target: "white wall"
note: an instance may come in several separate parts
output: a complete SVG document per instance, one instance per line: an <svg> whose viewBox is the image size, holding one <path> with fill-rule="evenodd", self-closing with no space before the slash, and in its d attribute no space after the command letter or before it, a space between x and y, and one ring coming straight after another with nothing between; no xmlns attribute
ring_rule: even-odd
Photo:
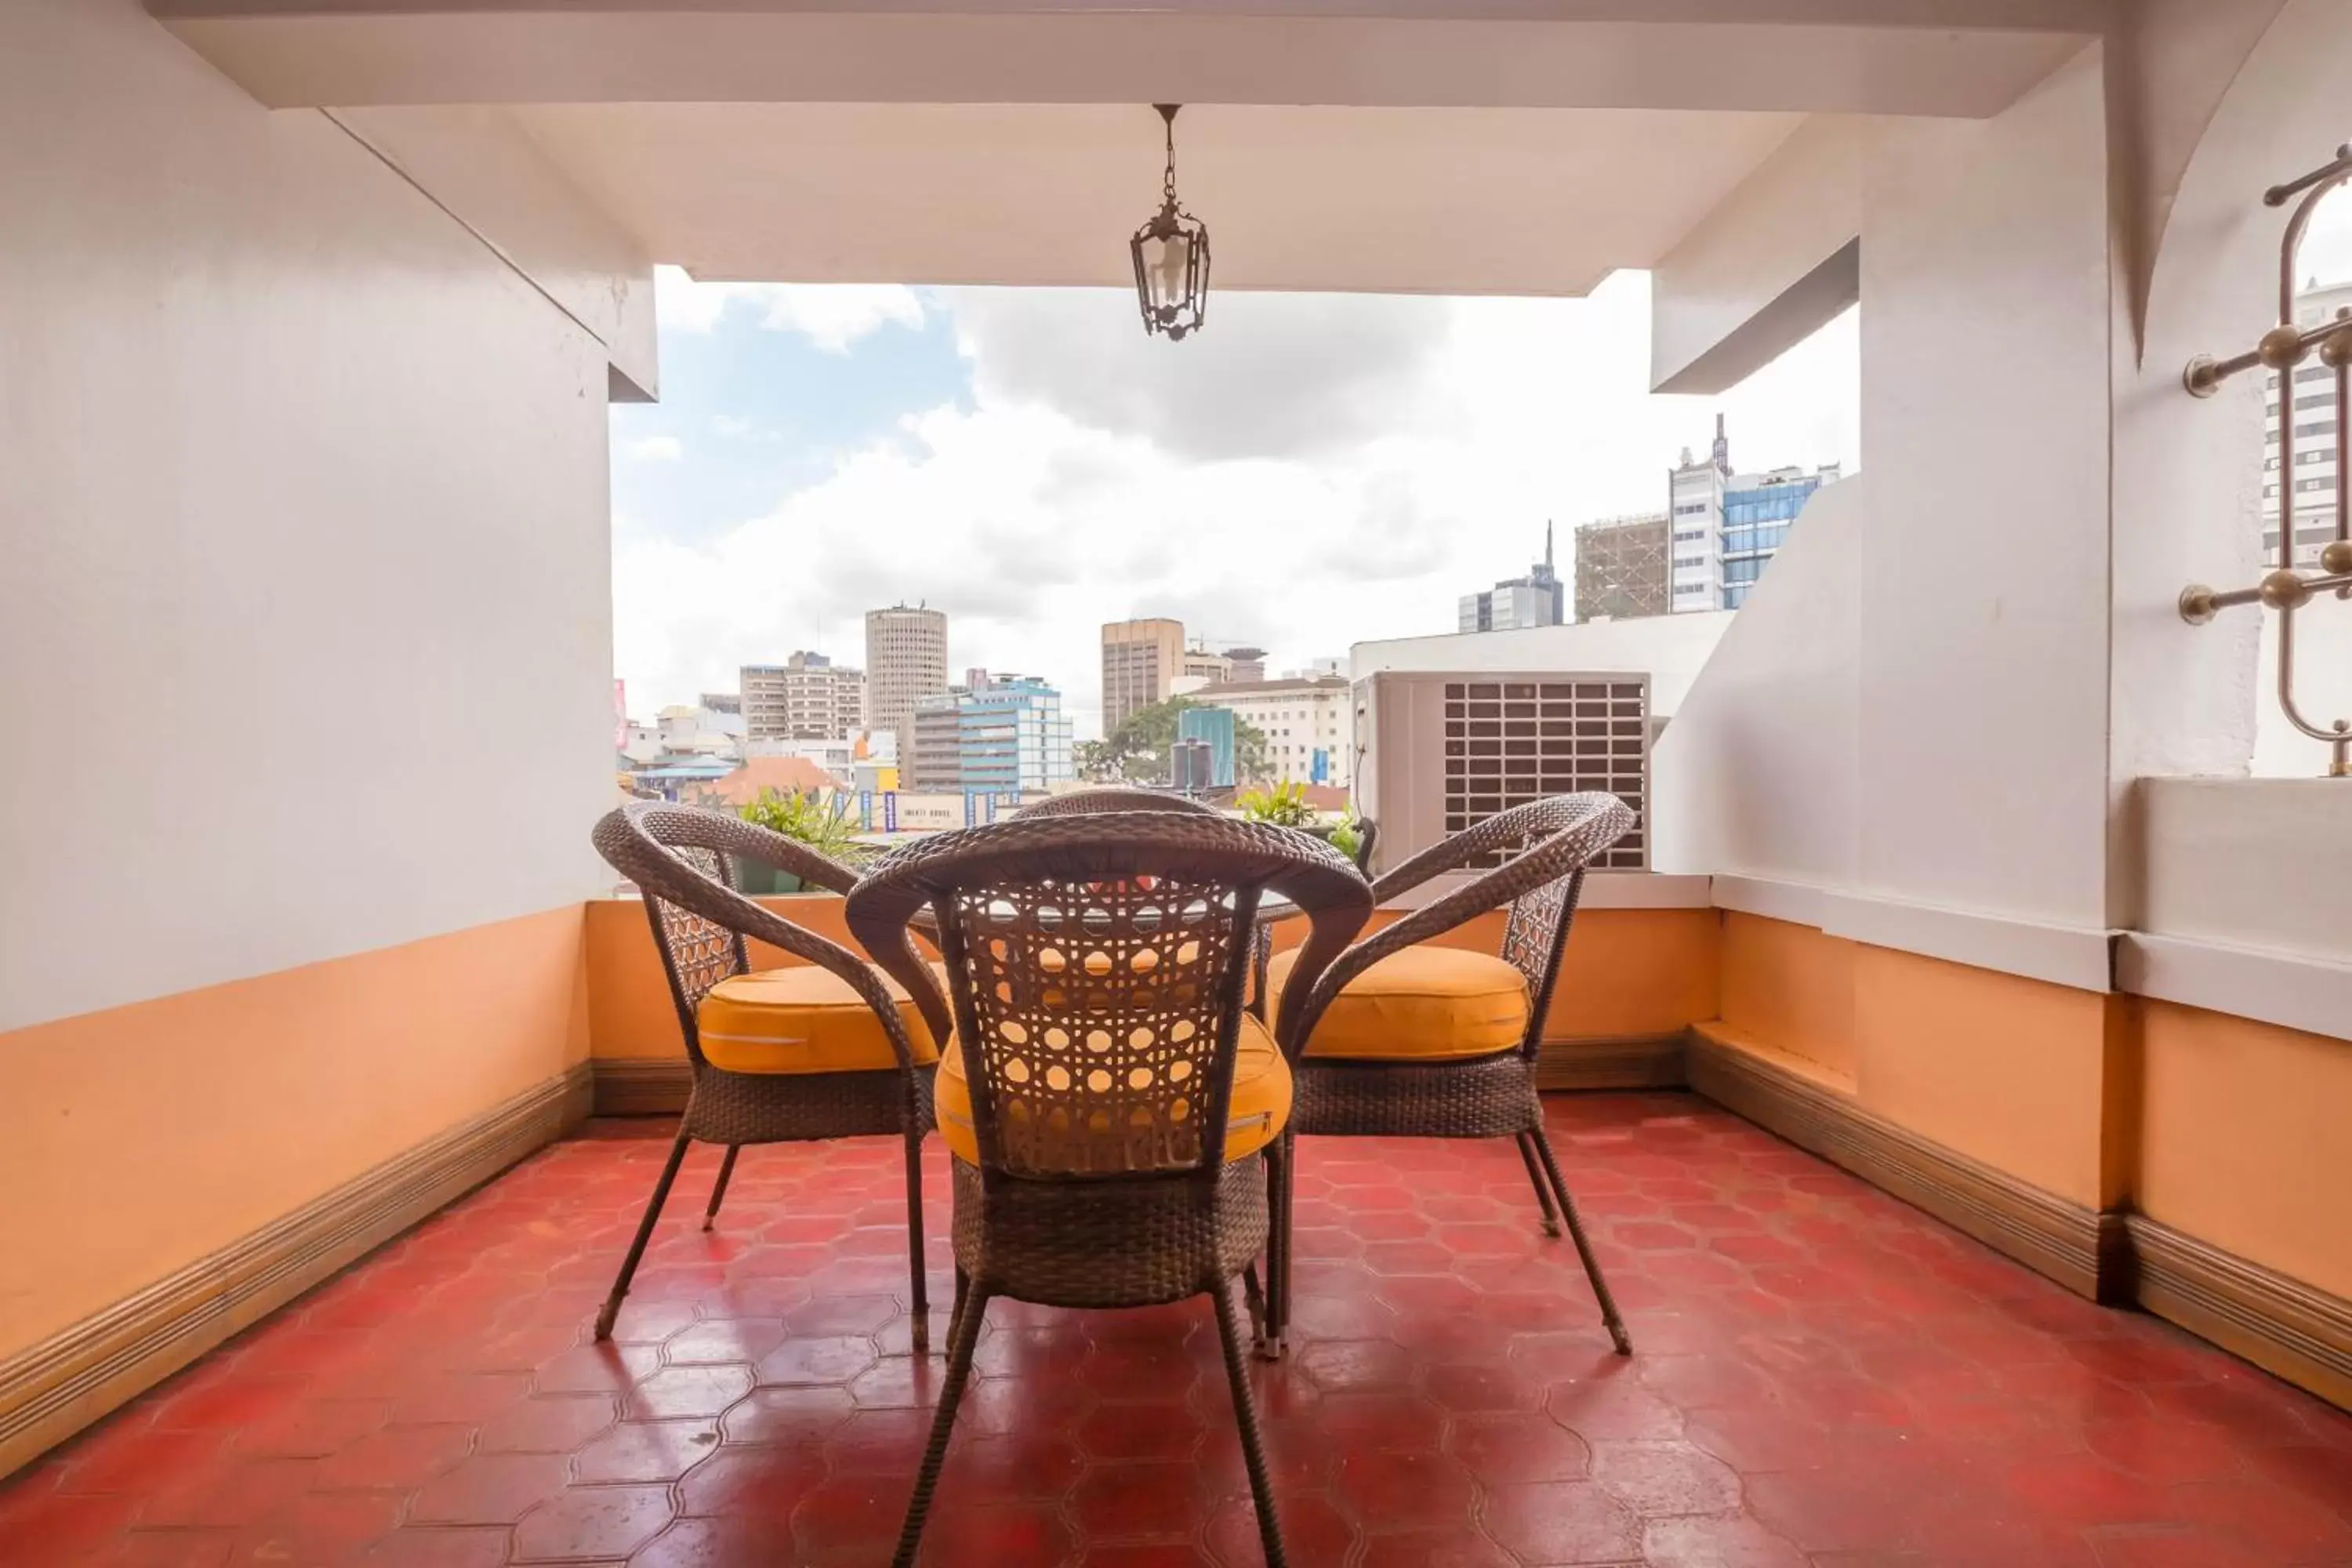
<svg viewBox="0 0 2352 1568"><path fill-rule="evenodd" d="M1864 205L1863 426L1868 485L1823 492L1660 745L1654 798L1662 866L1814 884L1840 896L1822 904L1851 934L2093 986L2104 984L2100 933L2121 927L2147 933L2127 959L2202 965L2179 991L2229 967L2183 943L2342 964L2339 911L2308 871L2340 833L2343 796L2243 782L2251 752L2256 773L2311 776L2325 764L2324 746L2292 736L2268 689L2275 622L2246 610L2190 628L2174 608L2185 583L2248 583L2258 571L2262 390L2255 375L2197 401L2178 382L2189 355L2245 347L2273 319L2278 213L2259 206L2261 189L2324 160L2341 135L2339 83L2352 72L2352 14L2331 0L2219 0L2213 7L2153 4L2137 13L2112 80L2095 50L1989 123L1885 123L1869 151ZM2352 712L2352 607L2323 599L2300 617L2307 706L2325 721ZM1855 726L1851 773L1804 769L1841 755L1838 660L1850 614ZM1822 561L1837 500L1855 501L1848 584ZM2160 234L2153 259L2108 237ZM2242 776L2167 784L2160 773Z"/></svg>
<svg viewBox="0 0 2352 1568"><path fill-rule="evenodd" d="M1861 320L1862 444L1872 483L1863 549L1860 821L1862 890L1903 900L2095 928L2105 920L2109 296L2104 89L2097 50L2090 50L1991 121L1887 123L1866 162Z"/></svg>
<svg viewBox="0 0 2352 1568"><path fill-rule="evenodd" d="M1351 647L1350 668L1357 682L1381 671L1513 671L1534 670L1648 672L1652 676L1651 702L1653 718L1673 717L1735 619L1736 612L1713 611L1482 633L1444 635L1360 642Z"/></svg>
<svg viewBox="0 0 2352 1568"><path fill-rule="evenodd" d="M1820 114L1808 119L1657 264L1653 272L1652 385L1659 393L1718 393L1735 384L1853 304L1851 269L1828 266L1860 233L1864 152L1874 132L1868 119Z"/></svg>
<svg viewBox="0 0 2352 1568"><path fill-rule="evenodd" d="M323 114L265 111L125 0L12 0L0 17L0 712L37 712L65 693L107 692L121 721L76 745L69 773L15 765L0 788L0 1029L564 905L605 885L585 836L612 793L605 350L480 241ZM453 796L439 761L471 745L498 759Z"/></svg>
<svg viewBox="0 0 2352 1568"><path fill-rule="evenodd" d="M1843 927L1868 918L1877 939L1982 958L1953 920L1973 915L2061 932L2056 956L2033 961L2042 973L2103 984L2107 855L2109 268L2104 82L2092 48L1993 121L1876 122L1863 151L1861 366L1864 476L1821 492L1661 741L1654 809L1661 868L1802 883L1837 895Z"/></svg>
<svg viewBox="0 0 2352 1568"><path fill-rule="evenodd" d="M2150 779L2140 786L2147 872L2145 929L2164 935L2323 959L2339 965L2352 961L2352 787L2335 780Z"/></svg>
<svg viewBox="0 0 2352 1568"><path fill-rule="evenodd" d="M493 108L449 107L334 110L334 119L423 188L548 293L550 300L605 345L619 381L614 392L631 401L651 401L658 393L657 337L651 259L643 247L573 185L505 110Z"/></svg>
<svg viewBox="0 0 2352 1568"><path fill-rule="evenodd" d="M1865 472L1818 491L1741 610L1732 616L1711 660L1658 742L1652 765L1653 867L1659 871L1741 875L1825 888L1852 887L1858 865L1858 715L1863 543L1872 475Z"/></svg>
<svg viewBox="0 0 2352 1568"><path fill-rule="evenodd" d="M2116 785L2119 795L2139 775L2245 773L2312 774L2325 767L2325 747L2294 735L2276 709L2272 648L2276 617L2250 607L2228 612L2202 627L2181 623L2175 607L2179 588L2193 581L2223 587L2251 584L2264 568L2260 547L2263 392L2260 374L2242 374L2208 400L2180 391L2179 371L2193 354L2238 353L2276 321L2277 248L2285 214L2260 205L2262 190L2324 162L2343 137L2340 85L2352 71L2352 16L2331 0L2231 0L2198 19L2199 32L2231 13L2277 17L2243 58L2243 67L2217 103L2201 99L2210 116L2173 190L2162 191L2162 244L2148 272L2143 352L2118 363L2116 402ZM2298 615L2298 646L2308 704L2326 721L2352 712L2352 607L2326 599ZM2165 104L2153 81L2143 93L2153 110ZM2147 47L2160 59L2161 37Z"/></svg>

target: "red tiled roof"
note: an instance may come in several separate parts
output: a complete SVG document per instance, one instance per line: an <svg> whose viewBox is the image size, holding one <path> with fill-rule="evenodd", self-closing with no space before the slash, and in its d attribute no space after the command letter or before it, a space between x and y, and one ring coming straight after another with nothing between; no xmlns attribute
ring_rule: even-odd
<svg viewBox="0 0 2352 1568"><path fill-rule="evenodd" d="M830 791L835 787L835 780L821 767L803 757L781 756L754 758L698 792L708 803L737 806L751 804L767 788L788 794Z"/></svg>

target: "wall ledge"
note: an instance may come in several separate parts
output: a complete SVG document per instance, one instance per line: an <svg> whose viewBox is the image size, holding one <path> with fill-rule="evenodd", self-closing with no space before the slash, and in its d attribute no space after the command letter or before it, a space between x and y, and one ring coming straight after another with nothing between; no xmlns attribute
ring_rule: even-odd
<svg viewBox="0 0 2352 1568"><path fill-rule="evenodd" d="M1719 873L1712 879L1714 903L1721 909L1814 926L1829 935L2100 994L2113 990L2115 931L2005 915L1928 905L1791 881Z"/></svg>
<svg viewBox="0 0 2352 1568"><path fill-rule="evenodd" d="M2131 994L2342 1040L2352 1040L2352 966L2306 955L2148 932L2126 932L2121 938L2117 959L2118 988Z"/></svg>
<svg viewBox="0 0 2352 1568"><path fill-rule="evenodd" d="M325 1193L295 1211L0 1363L0 1476L6 1475L196 1360L206 1352L555 1139L587 1114L592 1080L589 1064L584 1061Z"/></svg>

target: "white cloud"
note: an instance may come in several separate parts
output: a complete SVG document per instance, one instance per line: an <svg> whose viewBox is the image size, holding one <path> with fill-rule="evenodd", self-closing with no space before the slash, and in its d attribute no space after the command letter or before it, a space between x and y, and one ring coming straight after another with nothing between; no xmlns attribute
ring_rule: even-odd
<svg viewBox="0 0 2352 1568"><path fill-rule="evenodd" d="M685 448L681 440L676 437L665 435L652 435L632 440L624 447L624 455L632 461L647 462L679 462L685 458Z"/></svg>
<svg viewBox="0 0 2352 1568"><path fill-rule="evenodd" d="M757 308L767 329L803 332L824 353L845 354L857 340L890 323L919 329L926 318L921 300L913 289L898 285L823 285L696 281L680 268L656 268L656 313L663 327L696 332L712 331L732 305L741 300Z"/></svg>
<svg viewBox="0 0 2352 1568"><path fill-rule="evenodd" d="M1138 332L1128 317L1067 300L1024 326L1018 374L1003 363L1004 317L968 321L964 296L942 296L975 363L972 404L911 415L891 438L842 457L834 473L698 548L640 534L615 535L616 664L641 705L724 687L738 666L806 647L862 661L864 609L925 599L950 614L950 665L1042 674L1063 688L1080 736L1094 732L1098 710L1098 626L1133 615L1175 614L1197 635L1264 646L1282 669L1364 639L1451 631L1457 595L1521 572L1541 550L1545 520L1558 520L1564 574L1576 522L1664 506L1667 469L1684 446L1705 449L1717 406L1727 411L1736 464L1854 462L1856 333L1851 314L1720 401L1647 395L1647 279L1629 273L1583 300L1513 300L1324 302L1295 352L1267 359L1243 343L1232 369L1198 369L1245 408L1299 403L1307 416L1257 438L1228 410L1185 408L1183 398L1088 395L1083 368L1125 359L1093 332ZM1337 439L1307 427L1325 395L1346 405ZM1208 346L1200 341L1143 347L1173 357ZM1226 310L1222 331L1247 331L1246 311Z"/></svg>

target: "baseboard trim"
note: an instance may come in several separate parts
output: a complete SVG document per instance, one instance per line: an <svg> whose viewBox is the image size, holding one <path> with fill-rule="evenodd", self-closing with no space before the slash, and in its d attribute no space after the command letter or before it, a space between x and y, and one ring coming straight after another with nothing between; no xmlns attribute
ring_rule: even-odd
<svg viewBox="0 0 2352 1568"><path fill-rule="evenodd" d="M2136 1213L2126 1217L2137 1300L2145 1309L2344 1408L2352 1409L2352 1301L2307 1285Z"/></svg>
<svg viewBox="0 0 2352 1568"><path fill-rule="evenodd" d="M558 1137L585 1117L590 1108L593 1075L585 1062L368 1171L269 1225L0 1363L0 1477L4 1477L197 1359L219 1343Z"/></svg>
<svg viewBox="0 0 2352 1568"><path fill-rule="evenodd" d="M2129 1300L2129 1245L2123 1216L2061 1198L1865 1111L1847 1099L1786 1068L1709 1037L1696 1030L1686 1049L1689 1083L1697 1093L1887 1191L2083 1296L2107 1302Z"/></svg>
<svg viewBox="0 0 2352 1568"><path fill-rule="evenodd" d="M1686 1083L1685 1058L1687 1030L1661 1035L1567 1041L1545 1041L1538 1057L1537 1087L1542 1091L1571 1091L1673 1089Z"/></svg>
<svg viewBox="0 0 2352 1568"><path fill-rule="evenodd" d="M684 1111L691 1087L691 1070L686 1058L600 1058L593 1061L593 1107L596 1116L634 1116L675 1115Z"/></svg>

